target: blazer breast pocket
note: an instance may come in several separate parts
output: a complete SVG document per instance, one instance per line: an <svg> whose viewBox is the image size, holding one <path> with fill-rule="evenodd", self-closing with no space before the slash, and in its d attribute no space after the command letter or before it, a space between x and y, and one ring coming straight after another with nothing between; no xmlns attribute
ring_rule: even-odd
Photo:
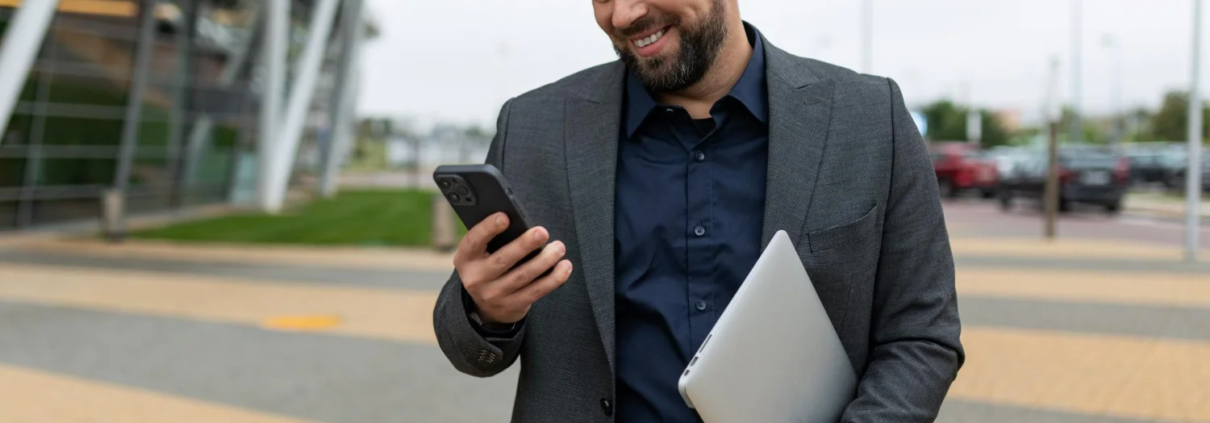
<svg viewBox="0 0 1210 423"><path fill-rule="evenodd" d="M874 205L862 216L849 222L828 228L812 231L807 234L809 249L812 254L823 253L837 250L842 251L849 249L844 247L858 247L864 245L870 245L870 241L874 234L876 227L878 206ZM850 261L857 257L850 257Z"/></svg>

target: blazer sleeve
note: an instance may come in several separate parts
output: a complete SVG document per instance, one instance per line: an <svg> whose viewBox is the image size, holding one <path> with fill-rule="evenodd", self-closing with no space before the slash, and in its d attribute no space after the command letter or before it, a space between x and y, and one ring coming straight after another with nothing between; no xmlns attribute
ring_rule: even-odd
<svg viewBox="0 0 1210 423"><path fill-rule="evenodd" d="M518 328L507 335L493 336L490 332L477 327L470 319L468 312L472 306L456 270L439 293L435 307L433 321L438 344L443 352L456 369L471 376L484 377L494 376L511 366L517 360L525 331L525 321L520 322ZM495 166L507 175L503 160L511 100L503 106L497 122L497 131L489 147L486 162Z"/></svg>
<svg viewBox="0 0 1210 423"><path fill-rule="evenodd" d="M953 259L940 201L938 187L926 146L907 110L896 82L888 80L891 101L893 154L891 184L885 213L880 258L877 270L872 315L870 361L859 383L856 398L842 415L842 422L931 422L935 420L943 401L965 358L960 341L961 330L957 302Z"/></svg>

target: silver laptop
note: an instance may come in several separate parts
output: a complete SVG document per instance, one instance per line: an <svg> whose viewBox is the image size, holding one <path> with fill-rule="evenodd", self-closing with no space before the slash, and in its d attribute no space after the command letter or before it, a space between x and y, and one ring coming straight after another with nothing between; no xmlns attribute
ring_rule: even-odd
<svg viewBox="0 0 1210 423"><path fill-rule="evenodd" d="M788 235L782 230L775 235L680 378L679 390L686 403L697 411L706 423L739 423L743 422L792 423L836 422L855 394L857 381L853 368Z"/></svg>

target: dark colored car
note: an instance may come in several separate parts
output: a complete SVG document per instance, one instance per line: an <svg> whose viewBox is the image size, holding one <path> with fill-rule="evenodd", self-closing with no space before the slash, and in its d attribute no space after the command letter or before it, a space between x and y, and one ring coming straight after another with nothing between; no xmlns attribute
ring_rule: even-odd
<svg viewBox="0 0 1210 423"><path fill-rule="evenodd" d="M1161 184L1168 188L1173 188L1178 174L1182 172L1185 165L1183 151L1178 151L1170 148L1166 149L1154 148L1156 149L1140 149L1128 153L1130 161L1130 177L1132 184Z"/></svg>
<svg viewBox="0 0 1210 423"><path fill-rule="evenodd" d="M1202 156L1201 184L1203 192L1210 192L1210 151L1203 151ZM1170 186L1173 190L1177 190L1183 194L1186 184L1186 180L1187 176L1185 170L1188 165L1182 167L1173 174Z"/></svg>
<svg viewBox="0 0 1210 423"><path fill-rule="evenodd" d="M999 185L998 173L995 162L982 156L977 147L964 143L944 143L931 146L931 155L942 197L955 197L966 191L975 191L985 198L990 198L994 197Z"/></svg>
<svg viewBox="0 0 1210 423"><path fill-rule="evenodd" d="M1062 148L1059 154L1059 181L1060 193L1059 210L1065 212L1071 210L1073 205L1078 203L1099 205L1112 214L1120 211L1123 197L1129 187L1130 179L1129 158L1105 150L1089 148ZM1040 201L1044 192L1047 173L1047 156L1043 153L1036 153L1031 156L1015 179L1003 181L1000 193L1001 207L1006 210L1011 208L1016 198L1028 198Z"/></svg>

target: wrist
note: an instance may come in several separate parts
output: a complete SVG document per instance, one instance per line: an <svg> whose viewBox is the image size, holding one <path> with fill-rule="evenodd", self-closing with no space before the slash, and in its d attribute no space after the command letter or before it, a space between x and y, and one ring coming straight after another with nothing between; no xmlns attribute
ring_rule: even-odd
<svg viewBox="0 0 1210 423"><path fill-rule="evenodd" d="M476 310L471 310L468 314L472 322L487 330L503 332L512 330L517 326L517 322L509 323L501 322L490 319L483 316Z"/></svg>

